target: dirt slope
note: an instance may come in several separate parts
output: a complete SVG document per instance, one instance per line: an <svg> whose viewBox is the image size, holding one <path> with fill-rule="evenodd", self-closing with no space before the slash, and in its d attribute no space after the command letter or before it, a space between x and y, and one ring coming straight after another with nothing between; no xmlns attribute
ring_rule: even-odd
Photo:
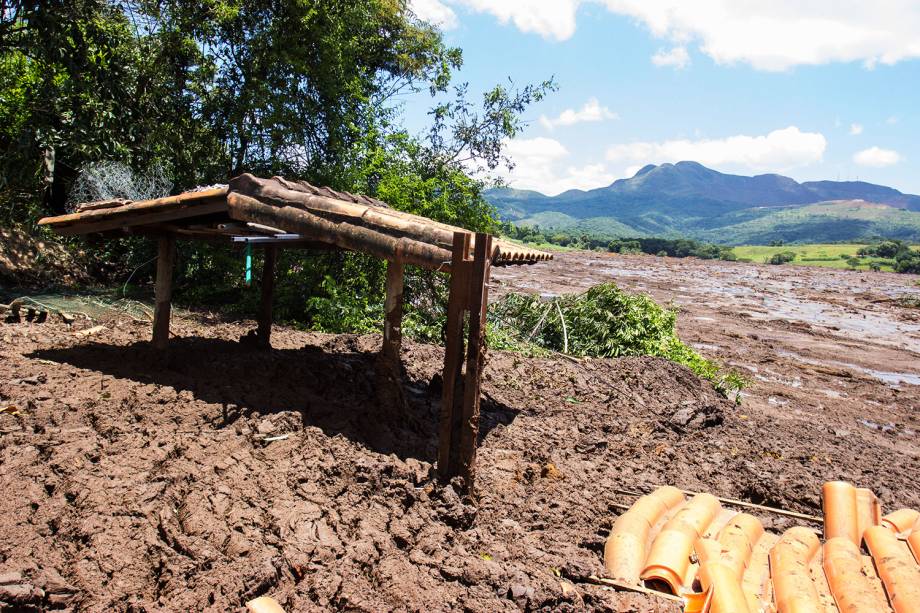
<svg viewBox="0 0 920 613"><path fill-rule="evenodd" d="M272 594L289 610L554 610L669 611L665 601L602 590L582 582L587 574L600 573L603 541L620 505L634 500L616 491L666 483L816 513L821 482L842 477L874 486L886 505L920 505L916 484L917 458L876 442L887 435L872 429L837 438L838 419L785 421L725 401L685 369L662 360L635 358L583 362L492 353L485 373L478 508L432 479L442 352L436 347L408 344L405 359L411 413L394 416L378 409L372 368L380 337L325 336L278 329L271 353L251 350L235 342L250 326L201 317L181 320L168 361L149 351L147 326L127 321L110 322L106 331L81 339L60 322L0 324L0 406L16 405L21 415L0 414L0 488L0 601L42 609L111 610L232 610L256 595ZM562 596L560 575L577 584L576 596Z"/></svg>

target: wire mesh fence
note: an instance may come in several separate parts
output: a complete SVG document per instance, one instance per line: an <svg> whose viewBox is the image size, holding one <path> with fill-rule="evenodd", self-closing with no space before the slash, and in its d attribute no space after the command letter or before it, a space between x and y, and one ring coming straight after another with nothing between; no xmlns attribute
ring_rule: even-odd
<svg viewBox="0 0 920 613"><path fill-rule="evenodd" d="M121 162L103 161L85 165L81 170L70 192L67 205L70 211L74 211L78 205L82 203L113 199L140 200L152 199L169 195L173 187L172 181L162 165L156 164L144 172L136 172Z"/></svg>

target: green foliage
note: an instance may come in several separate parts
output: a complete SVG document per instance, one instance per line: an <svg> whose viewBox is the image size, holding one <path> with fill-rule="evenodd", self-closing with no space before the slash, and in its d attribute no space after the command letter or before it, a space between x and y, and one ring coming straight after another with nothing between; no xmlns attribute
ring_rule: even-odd
<svg viewBox="0 0 920 613"><path fill-rule="evenodd" d="M687 366L698 375L711 381L723 393L727 394L741 389L745 382L737 374L725 372L716 364L704 358L680 341L675 331L676 310L662 308L647 295L626 293L611 282L593 287L580 295L564 295L545 301L534 295L510 293L490 307L490 319L493 323L491 339L497 337L503 347L533 345L544 350L564 351L573 356L613 357L643 355L663 357Z"/></svg>
<svg viewBox="0 0 920 613"><path fill-rule="evenodd" d="M779 265L794 261L796 258L796 253L792 251L785 251L777 253L770 256L765 262L772 265Z"/></svg>
<svg viewBox="0 0 920 613"><path fill-rule="evenodd" d="M905 273L920 274L920 251L912 250L907 250L899 253L896 258L895 267L896 272Z"/></svg>
<svg viewBox="0 0 920 613"><path fill-rule="evenodd" d="M637 254L642 253L680 258L687 257L697 257L703 259L712 259L735 260L736 256L731 248L713 244L703 243L690 239L673 239L653 237L642 237L620 238L609 240L602 235L582 234L572 234L564 231L542 232L539 226L518 225L511 222L503 222L500 227L500 232L510 238L530 244L540 245L547 244L579 249L613 252L623 254Z"/></svg>

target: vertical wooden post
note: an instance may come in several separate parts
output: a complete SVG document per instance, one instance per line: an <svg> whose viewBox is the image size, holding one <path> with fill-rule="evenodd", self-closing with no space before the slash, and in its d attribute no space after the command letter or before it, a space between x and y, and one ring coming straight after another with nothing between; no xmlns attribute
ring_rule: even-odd
<svg viewBox="0 0 920 613"><path fill-rule="evenodd" d="M382 351L384 358L394 364L399 364L402 335L401 329L403 312L404 268L402 263L394 261L387 261L385 311L385 322L383 334Z"/></svg>
<svg viewBox="0 0 920 613"><path fill-rule="evenodd" d="M261 280L261 299L258 319L257 336L258 344L263 347L270 347L270 338L273 318L272 313L275 273L278 251L277 245L266 245L264 252L264 262Z"/></svg>
<svg viewBox="0 0 920 613"><path fill-rule="evenodd" d="M175 237L170 235L159 238L155 288L155 302L152 343L156 349L165 349L168 345L169 335L173 271L176 255L176 244Z"/></svg>
<svg viewBox="0 0 920 613"><path fill-rule="evenodd" d="M490 234L476 233L474 257L469 283L469 334L468 338L461 429L461 438L459 442L460 472L468 489L472 490L474 485L476 449L479 430L481 377L484 364L485 348L483 341L485 336L488 299L488 282L491 268L492 238Z"/></svg>
<svg viewBox="0 0 920 613"><path fill-rule="evenodd" d="M440 419L438 465L439 476L444 482L459 473L460 420L462 416L461 404L463 396L463 383L462 374L464 343L463 337L465 312L468 308L468 299L470 264L468 260L470 245L470 234L465 232L455 232L453 239L450 288L447 312L442 398Z"/></svg>

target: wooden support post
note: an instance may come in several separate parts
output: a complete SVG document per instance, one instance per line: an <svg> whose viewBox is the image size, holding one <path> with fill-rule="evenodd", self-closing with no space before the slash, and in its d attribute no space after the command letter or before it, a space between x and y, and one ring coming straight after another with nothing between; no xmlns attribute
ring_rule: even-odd
<svg viewBox="0 0 920 613"><path fill-rule="evenodd" d="M446 326L442 397L439 436L438 471L440 479L446 481L459 473L460 422L462 417L463 382L462 373L464 345L463 335L465 314L468 308L469 281L471 264L468 260L471 234L464 232L456 232L453 239L450 287Z"/></svg>
<svg viewBox="0 0 920 613"><path fill-rule="evenodd" d="M176 255L176 241L174 236L164 236L159 238L155 288L155 304L152 341L153 346L157 349L165 349L168 345L169 335L173 271Z"/></svg>
<svg viewBox="0 0 920 613"><path fill-rule="evenodd" d="M475 463L480 414L480 394L482 370L484 365L485 351L484 342L488 301L488 284L491 266L492 238L489 234L477 233L469 283L469 334L468 338L461 429L461 438L459 442L460 472L468 489L473 490L475 478Z"/></svg>
<svg viewBox="0 0 920 613"><path fill-rule="evenodd" d="M404 268L402 263L394 261L388 261L387 265L385 311L385 322L383 335L382 350L383 357L394 365L399 364L402 335L401 329L403 312Z"/></svg>
<svg viewBox="0 0 920 613"><path fill-rule="evenodd" d="M264 250L264 262L261 280L261 299L258 319L257 336L258 344L263 347L269 348L272 323L272 313L275 273L278 251L276 245L267 245Z"/></svg>

